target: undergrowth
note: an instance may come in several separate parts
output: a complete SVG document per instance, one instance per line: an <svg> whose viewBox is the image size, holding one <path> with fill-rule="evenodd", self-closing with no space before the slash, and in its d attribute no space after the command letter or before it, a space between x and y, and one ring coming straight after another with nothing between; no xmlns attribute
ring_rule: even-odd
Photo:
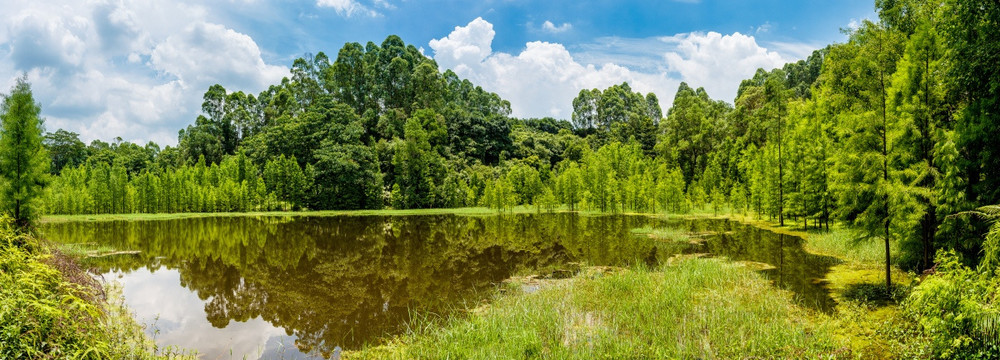
<svg viewBox="0 0 1000 360"><path fill-rule="evenodd" d="M120 302L109 302L100 285L74 265L72 260L62 258L29 234L17 232L10 217L0 217L0 359L158 359L184 357L172 352L160 352ZM118 299L113 292L111 299Z"/></svg>

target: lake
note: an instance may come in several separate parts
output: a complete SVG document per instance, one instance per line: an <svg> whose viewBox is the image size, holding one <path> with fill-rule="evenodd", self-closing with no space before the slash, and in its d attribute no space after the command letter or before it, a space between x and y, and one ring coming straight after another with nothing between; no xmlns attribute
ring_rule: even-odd
<svg viewBox="0 0 1000 360"><path fill-rule="evenodd" d="M412 316L427 314L443 315L487 301L501 282L513 276L568 277L585 265L613 266L654 265L678 253L702 253L767 264L761 272L778 286L793 291L801 305L829 313L834 303L821 281L836 260L804 252L801 239L726 220L666 220L640 215L585 215L559 213L485 216L439 215L372 216L248 216L191 218L168 220L49 223L41 228L48 240L96 249L112 255L88 257L81 261L106 279L121 282L125 302L160 345L197 349L205 359L260 358L310 359L331 357L342 349L356 349L367 344L377 344L404 332ZM692 235L698 242L660 240L632 230L639 229L673 229Z"/></svg>

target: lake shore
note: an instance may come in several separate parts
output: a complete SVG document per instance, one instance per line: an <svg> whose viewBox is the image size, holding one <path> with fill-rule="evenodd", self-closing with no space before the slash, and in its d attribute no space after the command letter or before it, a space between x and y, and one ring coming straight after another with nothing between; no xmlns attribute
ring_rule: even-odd
<svg viewBox="0 0 1000 360"><path fill-rule="evenodd" d="M120 288L113 284L95 280L86 270L79 267L74 257L60 252L55 245L40 240L29 234L19 234L14 231L6 217L0 217L0 330L0 358L8 359L35 358L112 359L158 360L163 359L195 359L190 353L179 349L158 347L152 338L145 333L145 327L137 322L123 300Z"/></svg>
<svg viewBox="0 0 1000 360"><path fill-rule="evenodd" d="M779 227L766 221L705 211L692 214L631 214L673 218L727 218L772 231L805 238L804 247L812 253L835 257L841 260L823 280L839 304L833 317L797 305L790 292L777 288L746 263L682 256L655 267L630 267L610 272L588 267L569 279L530 284L535 290L524 292L524 279L509 280L488 304L461 310L447 317L424 316L409 326L414 330L381 346L346 352L345 358L523 357L528 354L547 357L580 358L636 354L637 350L649 357L726 357L741 356L893 358L905 353L910 346L890 337L883 329L885 323L901 320L896 305L874 305L852 298L849 292L858 285L878 282L882 264L877 243L853 243L850 229L835 226L829 231L805 231L792 226ZM498 212L484 208L406 210L153 214L44 216L42 223L106 221L134 221L233 216L336 216L453 215L490 216ZM536 213L536 208L519 207L513 213ZM893 277L909 283L909 276L897 270ZM583 211L580 215L602 215Z"/></svg>

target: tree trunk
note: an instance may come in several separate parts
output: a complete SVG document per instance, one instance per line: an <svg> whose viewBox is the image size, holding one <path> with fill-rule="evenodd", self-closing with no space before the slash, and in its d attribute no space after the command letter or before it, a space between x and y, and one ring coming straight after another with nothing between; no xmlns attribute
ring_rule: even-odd
<svg viewBox="0 0 1000 360"><path fill-rule="evenodd" d="M890 253L889 226L889 222L888 219L885 223L885 239L884 237L885 253L886 258L885 261L886 288L886 291L887 296L891 296L891 276Z"/></svg>
<svg viewBox="0 0 1000 360"><path fill-rule="evenodd" d="M784 227L783 208L783 173L782 154L781 127L781 118L779 113L778 120L778 157L779 177L778 181L779 189L779 205L778 210L779 225Z"/></svg>

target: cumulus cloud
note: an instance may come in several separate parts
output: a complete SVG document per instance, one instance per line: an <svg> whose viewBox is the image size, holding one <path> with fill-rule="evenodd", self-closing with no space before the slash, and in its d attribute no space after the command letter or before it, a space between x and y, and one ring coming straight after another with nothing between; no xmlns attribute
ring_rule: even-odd
<svg viewBox="0 0 1000 360"><path fill-rule="evenodd" d="M675 91L679 82L662 74L645 74L632 71L627 68L610 63L599 66L585 65L575 61L567 49L561 44L545 42L529 42L521 53L516 55L492 52L491 46L495 33L492 24L478 17L465 27L458 27L445 38L432 40L429 45L434 51L434 58L442 68L448 68L506 99L511 102L513 115L521 117L537 117L550 116L558 118L568 118L571 113L571 102L581 89L601 88L628 81L633 89L644 92L666 93Z"/></svg>
<svg viewBox="0 0 1000 360"><path fill-rule="evenodd" d="M729 35L714 33L693 33L650 39L604 39L603 45L587 47L587 59L610 60L598 64L578 61L562 44L546 42L529 42L519 54L492 52L491 45L496 34L491 23L479 17L465 26L456 27L447 37L429 41L435 59L442 68L448 68L506 99L511 101L513 115L521 117L553 116L559 118L570 118L572 100L581 89L604 88L627 81L635 91L654 92L660 100L664 111L668 108L680 82L684 81L695 87L704 87L714 98L732 101L741 80L752 76L758 67L769 69L783 65L787 61L778 54L760 47L752 37L736 33ZM630 56L637 62L642 59L660 64L638 70L609 61L618 56L604 56L599 51L608 48L621 50L636 49Z"/></svg>
<svg viewBox="0 0 1000 360"><path fill-rule="evenodd" d="M572 25L569 23L564 23L558 26L547 20L543 23L542 28L543 30L552 33L562 33L568 31L572 29Z"/></svg>
<svg viewBox="0 0 1000 360"><path fill-rule="evenodd" d="M737 33L725 35L716 32L683 34L661 38L665 43L674 45L677 49L664 55L668 70L679 75L680 79L693 86L702 86L714 98L730 101L735 97L740 81L753 76L757 68L772 69L783 65L789 61L777 53L766 49L758 45L753 37Z"/></svg>
<svg viewBox="0 0 1000 360"><path fill-rule="evenodd" d="M190 25L180 33L170 36L151 51L150 64L153 68L174 76L184 84L226 83L239 88L262 88L281 79L287 71L284 67L265 64L261 57L261 52L256 44L250 37L218 24L200 22Z"/></svg>
<svg viewBox="0 0 1000 360"><path fill-rule="evenodd" d="M98 1L94 2L71 2L61 6L23 2L5 7L10 16L0 22L0 92L6 92L21 73L27 74L36 98L41 104L47 130L52 131L61 128L80 133L84 142L96 139L108 140L116 136L136 142L155 141L163 145L176 143L177 130L193 122L200 108L201 96L210 85L218 83L229 89L259 92L288 73L286 68L265 63L257 45L249 36L207 20L208 10L200 5L181 2Z"/></svg>
<svg viewBox="0 0 1000 360"><path fill-rule="evenodd" d="M316 6L321 7L333 8L339 15L350 17L350 16L359 15L377 16L378 13L361 4L355 0L317 0ZM387 8L391 5L384 1L378 1L377 4Z"/></svg>
<svg viewBox="0 0 1000 360"><path fill-rule="evenodd" d="M53 68L74 67L79 65L83 59L85 48L85 43L81 37L87 30L87 21L79 17L52 17L37 11L27 11L15 15L9 25L9 37L10 57L16 67L21 68L35 67L42 68Z"/></svg>

